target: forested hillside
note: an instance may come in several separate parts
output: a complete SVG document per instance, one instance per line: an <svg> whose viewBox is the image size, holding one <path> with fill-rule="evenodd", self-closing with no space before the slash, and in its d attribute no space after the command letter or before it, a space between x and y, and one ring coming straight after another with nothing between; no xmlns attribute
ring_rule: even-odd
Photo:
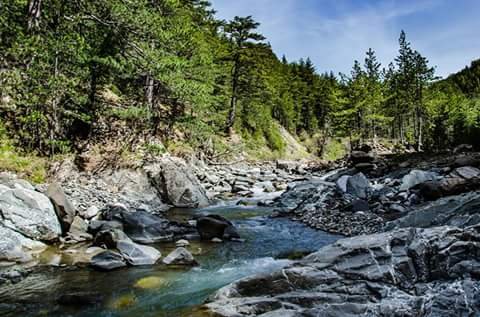
<svg viewBox="0 0 480 317"><path fill-rule="evenodd" d="M355 144L371 139L385 139L401 148L406 145L419 150L437 149L468 141L474 142L479 121L480 103L478 96L480 84L479 62L446 80L436 83L434 68L408 41L403 31L400 36L398 57L388 65L380 65L372 49L368 50L364 61L354 61L351 74L322 73L320 64L316 68L308 58L296 61L276 57L264 36L257 31L259 24L250 17L237 17L231 21L218 21L209 2L201 0L77 1L8 0L0 2L0 73L2 133L9 143L25 151L34 151L41 155L77 152L104 127L112 127L120 121L135 137L125 140L125 147L142 142L147 148L152 137L160 139L164 145L179 142L213 155L226 146L224 140L233 134L239 135L248 148L264 145L280 156L285 145L278 131L278 123L307 144L314 154L322 155L329 141L343 139Z"/></svg>

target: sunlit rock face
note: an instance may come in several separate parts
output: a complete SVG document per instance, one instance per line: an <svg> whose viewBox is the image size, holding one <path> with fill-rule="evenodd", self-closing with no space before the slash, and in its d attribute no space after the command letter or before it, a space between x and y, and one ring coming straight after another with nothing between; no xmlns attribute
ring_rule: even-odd
<svg viewBox="0 0 480 317"><path fill-rule="evenodd" d="M0 210L1 216L0 225L10 228L20 233L26 237L36 240L49 241L57 239L62 233L58 219L53 206L49 198L41 193L25 188L14 188L3 192L0 196Z"/></svg>
<svg viewBox="0 0 480 317"><path fill-rule="evenodd" d="M253 315L278 316L429 316L472 316L480 314L480 226L463 229L448 227L439 227L427 229L401 229L395 231L340 240L326 247L285 269L269 274L247 278L229 285L218 291L206 306L212 311L220 316L249 316Z"/></svg>

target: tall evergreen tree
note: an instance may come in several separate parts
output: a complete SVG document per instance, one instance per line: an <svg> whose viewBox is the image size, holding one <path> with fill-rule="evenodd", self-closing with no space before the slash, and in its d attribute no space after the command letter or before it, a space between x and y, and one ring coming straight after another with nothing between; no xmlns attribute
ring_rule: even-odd
<svg viewBox="0 0 480 317"><path fill-rule="evenodd" d="M241 76L247 69L248 65L251 65L247 52L252 46L253 42L261 41L265 39L261 34L255 32L259 25L259 23L254 21L251 16L243 17L236 16L234 19L225 25L224 30L231 44L231 58L232 62L231 77L231 88L230 109L226 125L227 132L234 126L237 108L237 103L239 96L239 91L241 88Z"/></svg>

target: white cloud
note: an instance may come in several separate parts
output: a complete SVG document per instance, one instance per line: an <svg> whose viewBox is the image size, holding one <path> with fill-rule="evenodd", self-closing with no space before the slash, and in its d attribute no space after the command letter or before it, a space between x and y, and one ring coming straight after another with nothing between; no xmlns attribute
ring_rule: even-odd
<svg viewBox="0 0 480 317"><path fill-rule="evenodd" d="M460 19L453 17L448 20L430 25L430 21L423 21L420 25L414 18L424 13L440 13L447 0L416 0L402 1L390 0L369 2L338 0L213 0L213 7L218 10L218 17L229 19L236 15L251 15L261 23L260 31L267 36L277 54L286 54L290 60L310 56L320 71L349 72L354 59L363 60L365 51L370 47L375 49L381 62L385 65L392 61L398 50L397 38L401 29L406 29L408 37L416 48L429 58L432 65L438 65L437 71L441 75L445 75L461 68L471 60L480 57L480 43L472 33L480 28L478 20L472 12L463 14ZM475 6L474 0L469 4Z"/></svg>

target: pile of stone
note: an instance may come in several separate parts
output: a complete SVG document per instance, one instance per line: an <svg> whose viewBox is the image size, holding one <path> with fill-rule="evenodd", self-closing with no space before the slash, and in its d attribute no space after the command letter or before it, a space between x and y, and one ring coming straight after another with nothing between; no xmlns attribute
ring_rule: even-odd
<svg viewBox="0 0 480 317"><path fill-rule="evenodd" d="M210 198L226 198L234 196L250 197L258 194L275 192L285 190L288 183L307 179L320 173L327 166L307 162L289 161L279 160L274 163L251 164L241 163L233 165L213 165L209 166L197 162L195 171L203 186L207 191Z"/></svg>
<svg viewBox="0 0 480 317"><path fill-rule="evenodd" d="M378 176L379 170L361 171L357 167L341 169L327 177L319 178L294 184L275 201L276 215L288 215L315 228L348 236L373 233L405 225L419 226L423 223L449 224L465 226L475 221L454 216L457 222L452 221L448 206L454 206L465 209L467 216L472 209L470 200L476 201L478 195L475 190L480 189L480 170L476 167L479 163L472 157L459 156L428 166L422 165L424 169L410 168L410 164L404 162L393 168L386 169ZM433 208L443 211L441 215L430 212ZM467 163L475 166L466 166Z"/></svg>
<svg viewBox="0 0 480 317"><path fill-rule="evenodd" d="M188 208L205 207L211 203L205 191L189 165L184 160L175 157L165 156L140 168L130 168L108 169L96 174L79 170L71 161L65 161L51 170L54 178L62 187L74 206L83 214L92 208L98 210L110 204L121 203L129 209L142 209L154 213L165 211L172 207Z"/></svg>

